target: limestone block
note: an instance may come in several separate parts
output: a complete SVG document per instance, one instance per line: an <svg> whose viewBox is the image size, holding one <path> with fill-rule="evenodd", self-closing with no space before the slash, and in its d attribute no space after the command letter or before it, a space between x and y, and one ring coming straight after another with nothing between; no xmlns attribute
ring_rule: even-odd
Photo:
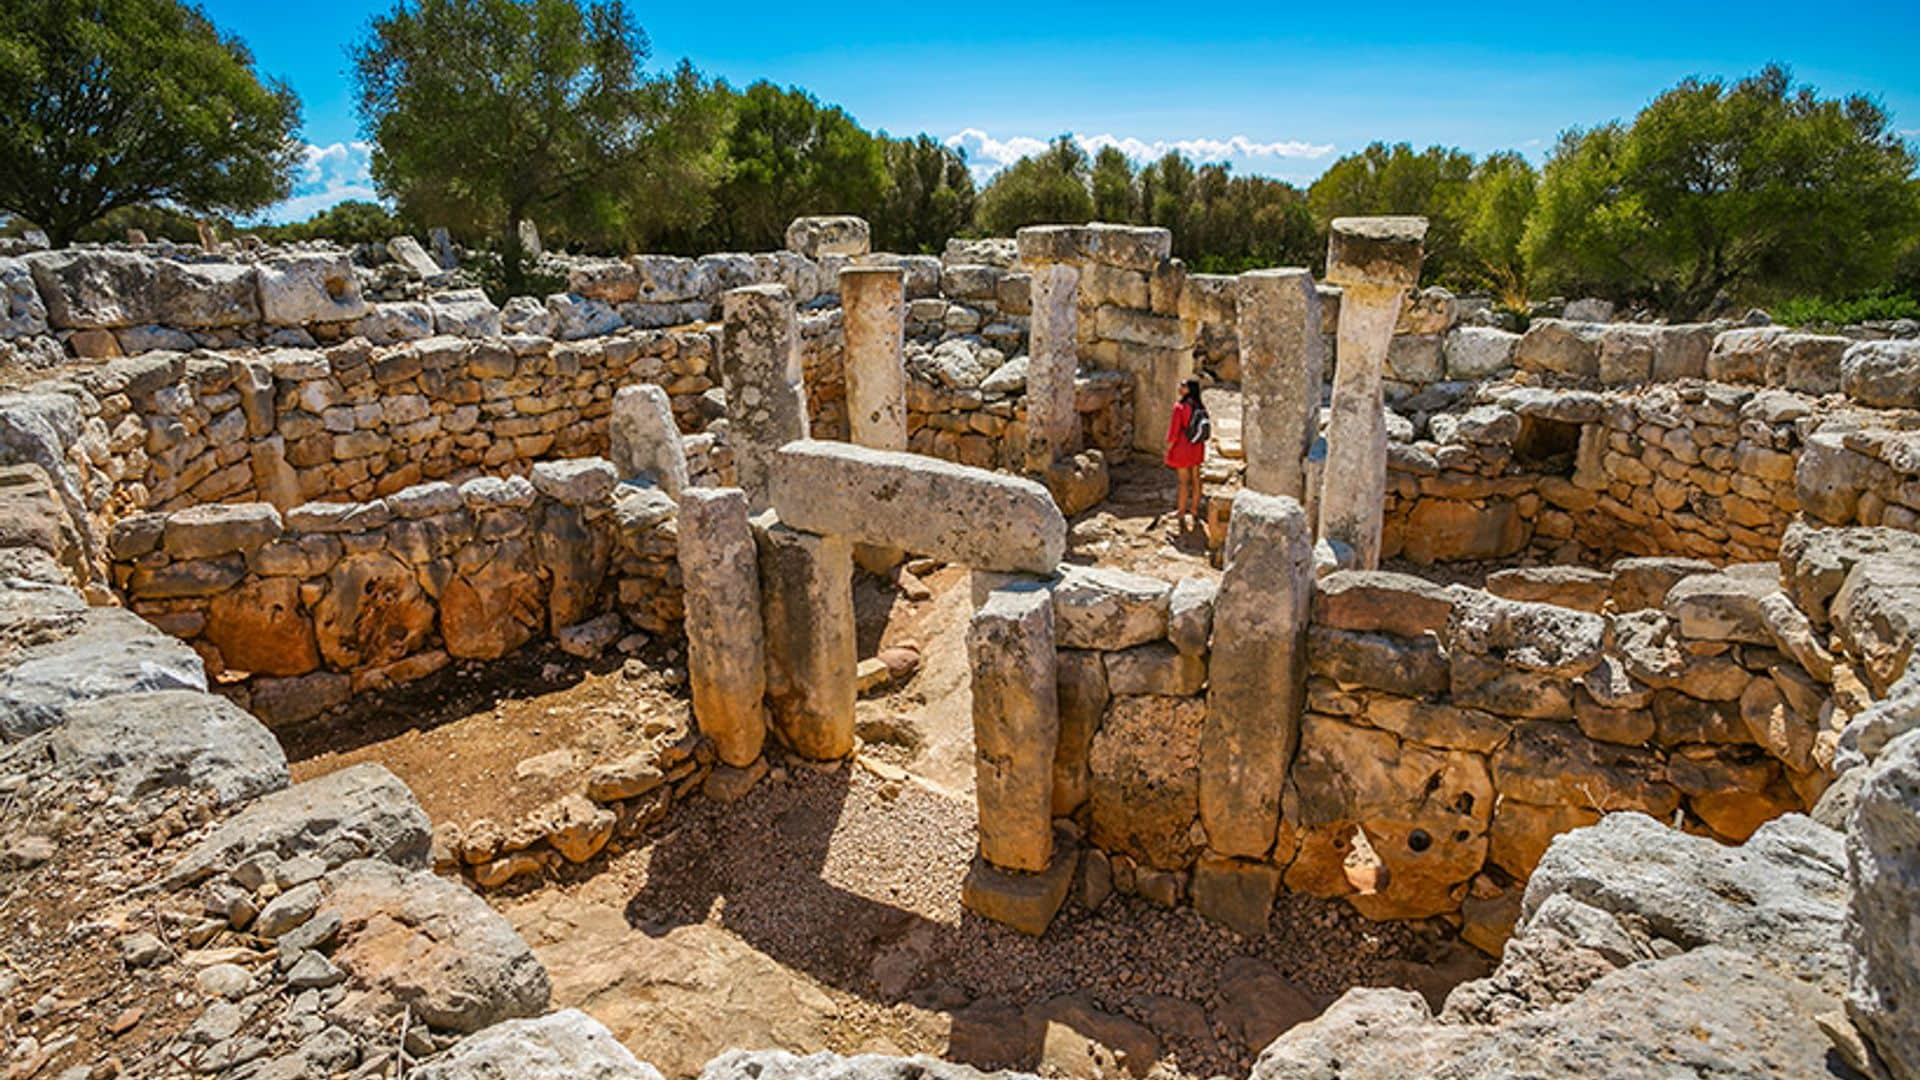
<svg viewBox="0 0 1920 1080"><path fill-rule="evenodd" d="M1473 326L1457 326L1446 335L1443 346L1444 365L1447 379L1456 380L1476 380L1489 378L1512 367L1514 353L1521 339L1520 335L1491 327Z"/></svg>
<svg viewBox="0 0 1920 1080"><path fill-rule="evenodd" d="M1511 567L1488 576L1486 586L1488 592L1507 599L1546 603L1597 613L1601 612L1612 595L1614 578L1612 573L1584 567L1567 566Z"/></svg>
<svg viewBox="0 0 1920 1080"><path fill-rule="evenodd" d="M155 321L170 327L213 328L250 325L261 321L260 297L255 269L252 265L221 263L184 263L157 259L154 264L154 289Z"/></svg>
<svg viewBox="0 0 1920 1080"><path fill-rule="evenodd" d="M412 276L423 279L437 277L441 272L441 268L413 236L403 234L389 239L385 247L389 256Z"/></svg>
<svg viewBox="0 0 1920 1080"><path fill-rule="evenodd" d="M17 258L0 256L0 341L44 335L48 331L47 311L28 264Z"/></svg>
<svg viewBox="0 0 1920 1080"><path fill-rule="evenodd" d="M788 442L807 438L808 424L797 325L791 295L780 285L765 285L730 290L723 298L723 330L718 360L730 421L729 440L733 447L739 481L755 509L767 505L769 478L774 453Z"/></svg>
<svg viewBox="0 0 1920 1080"><path fill-rule="evenodd" d="M1842 359L1851 342L1843 337L1794 333L1779 326L1731 329L1716 336L1706 364L1707 377L1718 381L1759 384L1817 394L1841 390Z"/></svg>
<svg viewBox="0 0 1920 1080"><path fill-rule="evenodd" d="M625 322L613 307L604 301L569 293L556 293L546 297L546 310L549 334L556 340L571 341L607 335L621 328Z"/></svg>
<svg viewBox="0 0 1920 1080"><path fill-rule="evenodd" d="M1409 560L1423 566L1441 562L1505 558L1526 547L1529 527L1512 502L1490 500L1483 506L1455 499L1421 498L1408 515L1401 554ZM1335 484L1329 472L1328 488Z"/></svg>
<svg viewBox="0 0 1920 1080"><path fill-rule="evenodd" d="M1293 499L1243 491L1235 500L1223 557L1224 571L1215 608L1215 625L1233 630L1216 635L1209 666L1210 687L1200 753L1198 805L1211 849L1223 855L1262 859L1272 847L1278 822L1281 788L1297 742L1306 663L1305 641L1312 590L1311 543L1304 511Z"/></svg>
<svg viewBox="0 0 1920 1080"><path fill-rule="evenodd" d="M1414 638L1342 630L1316 625L1309 632L1308 667L1313 674L1332 679L1343 686L1356 686L1413 696L1444 693L1449 685L1448 665L1436 639L1429 634Z"/></svg>
<svg viewBox="0 0 1920 1080"><path fill-rule="evenodd" d="M1386 376L1395 381L1420 387L1443 380L1445 376L1443 357L1443 338L1439 335L1395 335L1390 342L1386 359Z"/></svg>
<svg viewBox="0 0 1920 1080"><path fill-rule="evenodd" d="M983 856L976 856L962 884L962 904L969 910L1034 937L1042 935L1065 901L1080 861L1079 851L1069 835L1060 832L1055 838L1051 857L1042 873L1021 873L996 867Z"/></svg>
<svg viewBox="0 0 1920 1080"><path fill-rule="evenodd" d="M1539 806L1574 806L1603 811L1636 810L1667 821L1680 804L1681 793L1665 780L1665 766L1655 754L1641 748L1599 742L1586 738L1571 724L1538 720L1515 723L1512 738L1491 757L1493 784L1502 797Z"/></svg>
<svg viewBox="0 0 1920 1080"><path fill-rule="evenodd" d="M436 613L433 603L423 592L411 568L390 554L376 552L344 558L329 575L329 590L313 608L318 647L332 669L346 671L380 666L400 660L421 648L434 625Z"/></svg>
<svg viewBox="0 0 1920 1080"><path fill-rule="evenodd" d="M201 658L185 645L122 608L95 608L71 613L61 624L62 633L53 639L24 646L11 653L0 673L0 738L12 741L61 724L73 708L84 702L144 691L183 689L205 692L208 683Z"/></svg>
<svg viewBox="0 0 1920 1080"><path fill-rule="evenodd" d="M1463 589L1458 592L1445 637L1451 656L1469 655L1492 658L1519 669L1570 678L1580 676L1598 663L1609 633L1606 619L1598 615L1550 604L1503 599L1485 592Z"/></svg>
<svg viewBox="0 0 1920 1080"><path fill-rule="evenodd" d="M476 288L432 294L426 302L432 313L436 334L465 338L481 338L498 337L501 333L501 313L482 290Z"/></svg>
<svg viewBox="0 0 1920 1080"><path fill-rule="evenodd" d="M433 309L421 302L371 303L368 313L354 324L354 335L366 338L375 345L387 345L425 339L435 335Z"/></svg>
<svg viewBox="0 0 1920 1080"><path fill-rule="evenodd" d="M1114 695L1143 695L1186 696L1199 693L1204 686L1207 667L1206 660L1198 654L1181 652L1164 640L1105 654L1107 682Z"/></svg>
<svg viewBox="0 0 1920 1080"><path fill-rule="evenodd" d="M1537 319L1530 324L1514 351L1513 362L1520 370L1557 374L1580 378L1592 378L1599 374L1600 341L1607 328L1600 324L1575 322L1558 319Z"/></svg>
<svg viewBox="0 0 1920 1080"><path fill-rule="evenodd" d="M690 488L682 492L678 529L678 558L685 589L688 670L695 717L702 732L712 739L722 762L743 768L760 755L766 731L765 695L767 664L764 629L762 623L758 560L744 493L736 489Z"/></svg>
<svg viewBox="0 0 1920 1080"><path fill-rule="evenodd" d="M1909 733L1891 743L1867 772L1845 837L1850 881L1853 885L1846 915L1845 934L1852 955L1846 993L1847 1014L1896 1074L1920 1075L1920 1038L1909 1019L1913 1001L1920 1000L1920 966L1915 965L1920 943L1913 913L1920 908L1920 871L1912 855L1920 843L1920 734Z"/></svg>
<svg viewBox="0 0 1920 1080"><path fill-rule="evenodd" d="M1053 768L1052 810L1055 817L1069 816L1087 800L1089 791L1089 752L1092 739L1101 724L1109 699L1104 662L1100 653L1088 650L1060 648L1056 652L1056 682L1059 719L1059 733ZM1058 629L1057 612L1054 625Z"/></svg>
<svg viewBox="0 0 1920 1080"><path fill-rule="evenodd" d="M1597 373L1602 383L1610 386L1639 384L1651 380L1660 327L1630 323L1605 326L1600 335L1597 356Z"/></svg>
<svg viewBox="0 0 1920 1080"><path fill-rule="evenodd" d="M169 888L192 883L229 870L263 852L271 852L282 861L310 855L318 857L330 868L364 856L398 867L427 868L433 827L408 787L381 765L360 763L257 798L179 857L165 879Z"/></svg>
<svg viewBox="0 0 1920 1080"><path fill-rule="evenodd" d="M774 733L797 754L816 760L837 760L852 752L857 660L852 602L851 545L845 537L818 536L784 525L755 523L766 656L766 687Z"/></svg>
<svg viewBox="0 0 1920 1080"><path fill-rule="evenodd" d="M654 384L633 384L622 388L615 394L610 422L610 460L621 479L650 478L670 497L677 500L688 483L688 468L682 438L673 414L671 400L664 388Z"/></svg>
<svg viewBox="0 0 1920 1080"><path fill-rule="evenodd" d="M1495 794L1483 757L1468 752L1436 750L1312 713L1303 723L1299 754L1291 771L1293 794L1287 805L1287 828L1299 836L1300 850L1285 876L1289 888L1323 896L1345 896L1368 918L1421 918L1458 908L1465 884L1484 864ZM1384 873L1357 891L1346 864L1358 829Z"/></svg>
<svg viewBox="0 0 1920 1080"><path fill-rule="evenodd" d="M611 260L600 260L576 265L570 269L567 276L567 289L572 295L611 304L633 301L639 293L638 281L633 267L623 262Z"/></svg>
<svg viewBox="0 0 1920 1080"><path fill-rule="evenodd" d="M1247 938L1258 939L1266 933L1271 910L1280 882L1281 868L1269 862L1225 858L1208 853L1202 856L1195 865L1191 885L1193 904L1198 913Z"/></svg>
<svg viewBox="0 0 1920 1080"><path fill-rule="evenodd" d="M1665 596L1664 607L1684 637L1701 640L1741 642L1764 645L1773 642L1760 606L1763 599L1779 590L1777 565L1772 563L1737 564L1720 571L1692 575L1675 582Z"/></svg>
<svg viewBox="0 0 1920 1080"><path fill-rule="evenodd" d="M1078 330L1077 293L1079 272L1071 265L1049 264L1036 267L1032 273L1030 351L1027 378L1027 432L1026 463L1029 468L1045 468L1062 455L1073 443L1079 422L1075 404L1074 384L1078 366L1076 343Z"/></svg>
<svg viewBox="0 0 1920 1080"><path fill-rule="evenodd" d="M477 1077L515 1077L524 1080L564 1080L589 1077L593 1080L661 1080L658 1070L639 1061L598 1021L576 1009L563 1009L539 1018L504 1021L468 1036L410 1072L418 1080L466 1080Z"/></svg>
<svg viewBox="0 0 1920 1080"><path fill-rule="evenodd" d="M907 412L902 351L905 320L904 272L896 268L850 267L840 272L839 287L842 300L847 411L853 443L885 450L904 451L907 447Z"/></svg>
<svg viewBox="0 0 1920 1080"><path fill-rule="evenodd" d="M1862 405L1884 408L1920 408L1920 339L1856 342L1846 349L1841 358L1841 388L1849 398Z"/></svg>
<svg viewBox="0 0 1920 1080"><path fill-rule="evenodd" d="M548 621L545 589L536 574L526 543L515 541L497 544L483 564L457 573L442 590L439 599L440 630L448 654L463 659L496 659L518 648L544 630Z"/></svg>
<svg viewBox="0 0 1920 1080"><path fill-rule="evenodd" d="M1253 271L1238 278L1234 321L1239 345L1242 391L1242 444L1246 462L1245 486L1256 492L1307 501L1305 459L1317 434L1325 358L1318 296L1309 271L1295 269Z"/></svg>
<svg viewBox="0 0 1920 1080"><path fill-rule="evenodd" d="M1204 779L1201 762L1206 705L1198 699L1157 696L1117 696L1111 699L1104 723L1094 737L1090 753L1090 835L1094 844L1110 853L1126 855L1145 866L1171 871L1187 868L1196 853L1194 826Z"/></svg>
<svg viewBox="0 0 1920 1080"><path fill-rule="evenodd" d="M214 597L209 605L205 634L229 670L278 676L302 675L315 669L320 664L312 622L300 602L300 583L292 577L264 578Z"/></svg>
<svg viewBox="0 0 1920 1080"><path fill-rule="evenodd" d="M1115 651L1167 637L1170 589L1164 581L1110 567L1062 566L1060 578L1052 590L1054 633L1061 647Z"/></svg>
<svg viewBox="0 0 1920 1080"><path fill-rule="evenodd" d="M167 789L211 790L220 805L233 805L282 789L287 785L286 757L271 733L245 711L216 695L183 689L123 694L74 706L44 749L59 774L82 782L104 782L115 797L130 803Z"/></svg>
<svg viewBox="0 0 1920 1080"><path fill-rule="evenodd" d="M170 514L166 521L163 544L169 554L179 559L207 559L234 552L248 552L281 535L282 525L279 513L273 506L259 503L231 505L216 504L193 507Z"/></svg>
<svg viewBox="0 0 1920 1080"><path fill-rule="evenodd" d="M1425 218L1408 216L1335 218L1330 225L1327 282L1344 287L1363 283L1403 291L1417 286L1423 256L1422 244L1429 224Z"/></svg>
<svg viewBox="0 0 1920 1080"><path fill-rule="evenodd" d="M1345 630L1381 632L1414 638L1426 633L1444 631L1458 596L1452 589L1416 576L1383 571L1341 570L1324 576L1317 584L1312 602L1314 623Z"/></svg>
<svg viewBox="0 0 1920 1080"><path fill-rule="evenodd" d="M277 255L259 264L257 269L261 314L264 322L281 326L302 326L313 323L340 322L358 319L366 313L367 305L362 296L350 262L344 253L332 254L315 252Z"/></svg>
<svg viewBox="0 0 1920 1080"><path fill-rule="evenodd" d="M994 590L972 618L968 632L981 855L996 867L1034 872L1046 869L1052 856L1053 772L1059 737L1059 713L1051 601L1038 582L1018 581Z"/></svg>
<svg viewBox="0 0 1920 1080"><path fill-rule="evenodd" d="M1850 569L1830 608L1836 634L1850 655L1856 658L1862 674L1877 695L1886 695L1908 669L1920 632L1920 557L1893 553L1861 559Z"/></svg>
<svg viewBox="0 0 1920 1080"><path fill-rule="evenodd" d="M46 322L55 329L85 329L125 327L158 322L159 311L155 286L155 261L134 252L72 248L31 254L24 259L46 309Z"/></svg>
<svg viewBox="0 0 1920 1080"><path fill-rule="evenodd" d="M1202 654L1209 648L1212 633L1214 609L1218 592L1218 582L1211 579L1188 577L1176 583L1170 595L1168 613L1168 637L1181 652L1197 655Z"/></svg>
<svg viewBox="0 0 1920 1080"><path fill-rule="evenodd" d="M1612 583L1610 593L1616 612L1625 612L1654 608L1664 608L1668 591L1679 581L1692 575L1713 573L1717 568L1712 563L1699 559L1658 556L1625 558L1615 561L1611 566Z"/></svg>
<svg viewBox="0 0 1920 1080"><path fill-rule="evenodd" d="M785 235L786 250L813 260L830 255L859 256L867 254L871 248L870 228L867 220L851 215L797 217L788 226Z"/></svg>
<svg viewBox="0 0 1920 1080"><path fill-rule="evenodd" d="M874 450L835 442L808 440L782 446L769 460L768 490L771 503L785 524L814 533L843 535L859 542L928 555L981 570L1052 574L1065 550L1066 522L1045 488L1036 482L912 454Z"/></svg>
<svg viewBox="0 0 1920 1080"><path fill-rule="evenodd" d="M1452 329L1457 319L1458 305L1455 296L1446 289L1436 286L1412 291L1403 303L1394 332L1395 336L1444 336Z"/></svg>
<svg viewBox="0 0 1920 1080"><path fill-rule="evenodd" d="M715 283L707 268L695 259L665 255L644 254L629 257L627 263L633 273L635 296L627 298L651 304L673 304L710 299L715 292Z"/></svg>

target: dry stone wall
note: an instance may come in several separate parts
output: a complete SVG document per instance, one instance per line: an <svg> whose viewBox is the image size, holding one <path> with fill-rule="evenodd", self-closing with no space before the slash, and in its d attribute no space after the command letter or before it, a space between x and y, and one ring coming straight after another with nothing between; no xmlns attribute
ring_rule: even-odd
<svg viewBox="0 0 1920 1080"><path fill-rule="evenodd" d="M601 459L536 463L529 477L479 477L457 486L440 480L416 485L368 502L305 503L282 514L269 504L210 505L125 517L109 533L113 582L133 611L190 644L226 694L272 725L300 722L362 693L422 678L457 660L494 660L533 640L555 639L569 651L595 656L630 633L673 633L682 615L673 501L656 487L617 483L614 469Z"/></svg>

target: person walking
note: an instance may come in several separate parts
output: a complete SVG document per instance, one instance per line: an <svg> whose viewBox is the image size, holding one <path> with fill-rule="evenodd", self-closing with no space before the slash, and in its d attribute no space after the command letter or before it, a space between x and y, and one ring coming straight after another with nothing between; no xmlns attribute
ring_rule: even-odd
<svg viewBox="0 0 1920 1080"><path fill-rule="evenodd" d="M1175 471L1178 484L1176 515L1181 532L1197 525L1201 509L1200 467L1205 460L1206 444L1210 436L1210 418L1201 397L1201 388L1197 380L1188 379L1183 383L1181 395L1173 410L1167 437L1167 448L1164 459L1166 465ZM1189 513L1194 517L1191 526L1186 518Z"/></svg>

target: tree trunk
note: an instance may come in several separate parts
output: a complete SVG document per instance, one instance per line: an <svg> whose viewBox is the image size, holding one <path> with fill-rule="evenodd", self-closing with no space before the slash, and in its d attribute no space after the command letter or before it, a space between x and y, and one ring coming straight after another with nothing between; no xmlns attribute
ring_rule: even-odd
<svg viewBox="0 0 1920 1080"><path fill-rule="evenodd" d="M502 256L503 277L507 298L521 294L524 286L523 250L520 241L520 224L524 217L523 213L516 209L509 212Z"/></svg>

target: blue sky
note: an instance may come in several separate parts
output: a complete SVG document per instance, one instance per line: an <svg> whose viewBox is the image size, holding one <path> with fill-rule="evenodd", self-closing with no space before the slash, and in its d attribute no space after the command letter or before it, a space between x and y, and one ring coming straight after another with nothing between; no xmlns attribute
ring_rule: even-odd
<svg viewBox="0 0 1920 1080"><path fill-rule="evenodd" d="M849 110L863 125L900 135L924 132L964 145L981 175L1050 136L1067 133L1150 157L1177 145L1199 160L1229 160L1237 170L1307 183L1338 157L1376 139L1459 146L1477 154L1514 147L1539 158L1561 130L1626 117L1687 74L1737 77L1779 60L1826 95L1862 91L1878 96L1910 138L1920 138L1920 68L1911 51L1920 26L1920 3L1847 3L1827 11L1762 0L1739 7L1633 2L1589 6L1493 3L1445 8L1429 4L1305 5L1032 3L997 5L908 4L839 0L830 5L737 3L631 5L652 43L655 69L686 59L739 85L761 78L800 86ZM288 79L304 100L309 160L295 197L269 216L296 219L344 198L372 197L347 74L346 48L391 0L338 0L299 6L256 0L204 0L211 17L249 42L263 71Z"/></svg>

